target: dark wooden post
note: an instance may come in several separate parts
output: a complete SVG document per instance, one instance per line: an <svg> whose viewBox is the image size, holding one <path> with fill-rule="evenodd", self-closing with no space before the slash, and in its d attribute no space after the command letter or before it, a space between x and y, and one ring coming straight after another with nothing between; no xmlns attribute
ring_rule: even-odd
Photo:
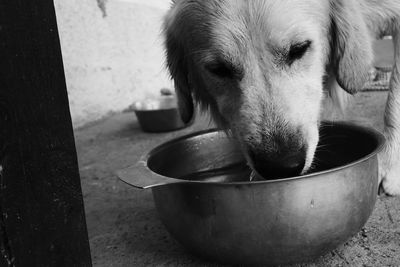
<svg viewBox="0 0 400 267"><path fill-rule="evenodd" d="M90 266L91 262L77 159L70 114L54 7L52 0L9 0L0 2L0 188L0 265L19 266Z"/></svg>

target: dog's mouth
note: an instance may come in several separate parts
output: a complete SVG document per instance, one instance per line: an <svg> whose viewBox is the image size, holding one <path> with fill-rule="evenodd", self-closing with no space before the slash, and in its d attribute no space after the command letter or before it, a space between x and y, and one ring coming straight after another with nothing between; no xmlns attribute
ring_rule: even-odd
<svg viewBox="0 0 400 267"><path fill-rule="evenodd" d="M309 127L304 130L294 130L288 127L285 131L277 132L269 132L263 129L262 133L255 133L244 135L232 129L230 136L237 140L241 147L243 153L249 166L253 170L252 181L256 175L260 178L269 180L272 179L280 179L294 177L304 175L313 171L315 163L315 154L319 138L318 127Z"/></svg>

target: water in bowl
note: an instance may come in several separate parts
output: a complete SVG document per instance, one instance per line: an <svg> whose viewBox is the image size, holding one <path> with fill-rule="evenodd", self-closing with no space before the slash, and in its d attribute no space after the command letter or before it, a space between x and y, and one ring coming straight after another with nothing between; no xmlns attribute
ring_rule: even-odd
<svg viewBox="0 0 400 267"><path fill-rule="evenodd" d="M224 183L235 182L239 182L250 181L252 171L246 163L247 162L237 162L239 163L234 163L221 168L211 169L197 172L182 176L179 179L194 181L211 182Z"/></svg>
<svg viewBox="0 0 400 267"><path fill-rule="evenodd" d="M243 161L243 162L234 163L220 168L209 169L188 174L180 177L179 179L194 181L209 182L223 183L236 182L242 182L257 181L268 180L268 178L262 177L255 172ZM335 164L330 161L328 157L320 157L314 162L313 166L307 174L323 171L327 169L340 166L340 164ZM325 158L322 160L319 158ZM283 179L288 177L282 177ZM321 156L319 152L319 156Z"/></svg>

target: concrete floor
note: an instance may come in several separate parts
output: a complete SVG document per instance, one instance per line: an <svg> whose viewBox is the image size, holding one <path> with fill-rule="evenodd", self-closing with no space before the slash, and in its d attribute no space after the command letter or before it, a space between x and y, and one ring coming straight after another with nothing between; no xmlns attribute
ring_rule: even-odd
<svg viewBox="0 0 400 267"><path fill-rule="evenodd" d="M77 146L92 257L94 266L220 266L216 264L204 261L186 252L166 231L158 219L152 200L151 191L135 189L118 180L114 172L133 164L145 153L155 146L172 138L191 132L211 127L207 118L198 117L194 125L180 131L158 134L143 133L140 129L133 112L116 115L76 131L76 142ZM375 210L364 228L347 242L331 252L311 263L296 266L400 266L400 198L380 196L377 201ZM358 121L364 124L372 125L378 129L382 129L382 114L387 92L371 92L358 94L344 119Z"/></svg>

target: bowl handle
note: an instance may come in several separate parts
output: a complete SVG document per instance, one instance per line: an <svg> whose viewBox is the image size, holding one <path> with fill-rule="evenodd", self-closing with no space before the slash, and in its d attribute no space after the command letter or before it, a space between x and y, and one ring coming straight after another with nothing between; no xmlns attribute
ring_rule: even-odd
<svg viewBox="0 0 400 267"><path fill-rule="evenodd" d="M116 176L124 182L130 185L140 189L145 189L157 186L165 185L175 183L182 183L182 180L166 177L155 173L149 170L144 161L139 161L137 164L118 171L117 170Z"/></svg>

